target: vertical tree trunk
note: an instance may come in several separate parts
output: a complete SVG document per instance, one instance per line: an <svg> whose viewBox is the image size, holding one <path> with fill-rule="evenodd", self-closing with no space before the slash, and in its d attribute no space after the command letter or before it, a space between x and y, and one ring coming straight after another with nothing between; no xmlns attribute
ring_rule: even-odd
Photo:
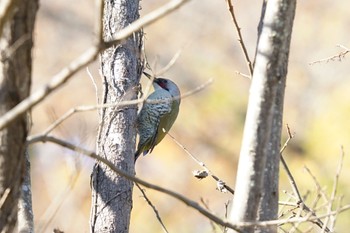
<svg viewBox="0 0 350 233"><path fill-rule="evenodd" d="M247 114L239 163L233 206L230 215L232 222L264 220L274 219L277 217L278 203L279 156L284 94L288 63L288 59L293 22L295 12L296 0L269 0L267 3L261 33L259 37L256 56ZM255 227L251 227L241 228L242 232L277 232L277 226L267 228Z"/></svg>
<svg viewBox="0 0 350 233"><path fill-rule="evenodd" d="M129 228L130 215L132 207L132 193L133 183L123 177L121 177L113 172L102 163L97 162L94 168L92 176L92 193L91 232L128 232ZM108 49L101 54L101 64L104 88L103 99L103 103L116 103L128 99L133 99L137 98L137 94L136 90L142 70L140 57L141 49L141 32L135 33L120 45ZM134 123L136 119L137 111L137 106L129 106L120 108L107 108L101 111L101 120L99 134L97 140L97 151L99 155L104 157L113 162L117 167L134 175L134 164L135 134ZM103 36L105 41L111 40L117 32L139 18L139 0L105 0L103 22Z"/></svg>
<svg viewBox="0 0 350 233"><path fill-rule="evenodd" d="M33 233L34 231L34 217L32 203L31 181L30 170L31 172L31 169L30 160L29 155L27 150L25 153L25 159L24 178L21 187L21 195L19 200L18 209L18 215L17 213L18 221L17 227L19 233Z"/></svg>
<svg viewBox="0 0 350 233"><path fill-rule="evenodd" d="M17 1L13 7L1 33L0 44L0 114L1 116L29 95L31 82L32 62L31 51L33 44L32 36L36 14L38 7L38 0L29 0L27 1ZM17 220L17 207L21 184L24 177L25 159L25 142L29 127L27 121L29 114L23 115L0 131L0 209L0 232L12 232Z"/></svg>
<svg viewBox="0 0 350 233"><path fill-rule="evenodd" d="M280 153L281 133L283 116L283 112L284 92L286 79L282 79L277 85L277 89L276 97L274 101L274 106L272 114L273 115L272 128L270 134L270 142L268 146L268 150L265 168L263 183L263 190L261 199L259 205L258 211L258 215L257 219L261 221L267 220L278 219L278 214L279 186L279 175ZM257 229L256 232L277 232L277 226L269 226L271 227ZM287 65L287 60L285 60L285 65Z"/></svg>

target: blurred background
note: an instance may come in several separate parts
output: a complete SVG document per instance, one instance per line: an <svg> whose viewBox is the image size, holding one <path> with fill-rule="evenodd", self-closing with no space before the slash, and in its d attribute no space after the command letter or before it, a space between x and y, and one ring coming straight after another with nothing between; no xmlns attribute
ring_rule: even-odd
<svg viewBox="0 0 350 233"><path fill-rule="evenodd" d="M248 74L247 69L225 1L193 0L175 12L145 29L145 46L148 59L155 72L165 66L178 51L183 51L176 64L163 75L177 82L184 94L212 78L214 83L202 91L183 100L178 119L171 131L172 135L200 160L204 162L215 174L234 188L236 171L249 92L250 80L236 73ZM309 63L332 56L342 51L337 44L350 47L350 35L348 31L350 2L339 0L298 1L292 38L284 110L284 121L296 134L284 154L302 193L315 193L315 184L305 171L304 166L310 168L327 195L331 192L342 145L346 154L339 183L338 194L343 196L342 203L350 203L349 190L350 178L350 127L349 56L342 61L324 62L311 65ZM55 228L68 232L89 232L90 196L90 175L94 161L52 144L47 143L31 145L33 201L37 232L51 232ZM94 0L57 1L42 0L38 15L35 33L33 91L46 83L59 71L88 48L94 41L94 22L97 10ZM203 199L211 210L219 216L224 216L226 211L225 204L232 199L232 194L217 192L215 182L210 178L199 181L192 176L192 170L201 169L170 137L166 137L150 156L140 158L136 166L136 175L148 181L178 192L198 202ZM83 69L62 88L33 109L33 121L32 134L41 133L54 121L70 109L78 106L96 104L96 91L87 70ZM146 193L158 210L169 232L213 232L210 222L196 211L169 197L148 189ZM51 133L56 136L91 150L95 149L98 112L85 112L76 114ZM234 1L236 14L249 55L252 60L255 52L258 22L260 17L261 2L249 1ZM139 190L134 188L134 200L130 231L147 233L163 231L152 210L143 199ZM141 4L141 16L168 2L163 0L143 0ZM350 212L339 215L337 222L338 233L347 230ZM98 61L88 67L98 86L97 93L101 93ZM281 170L281 190L293 193L283 170ZM286 200L288 195L281 193L281 200ZM287 135L284 127L282 145ZM142 77L144 86L147 80Z"/></svg>

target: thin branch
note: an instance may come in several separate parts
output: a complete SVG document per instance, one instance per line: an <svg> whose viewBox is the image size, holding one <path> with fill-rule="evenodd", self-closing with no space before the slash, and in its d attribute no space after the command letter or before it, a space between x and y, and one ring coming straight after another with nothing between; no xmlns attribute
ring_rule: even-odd
<svg viewBox="0 0 350 233"><path fill-rule="evenodd" d="M346 205L344 205L344 206L335 211L330 211L332 212L328 213L318 216L318 218L314 217L311 217L310 220L314 221L318 219L322 219L332 215L335 215L345 211L350 210L350 204Z"/></svg>
<svg viewBox="0 0 350 233"><path fill-rule="evenodd" d="M115 45L122 43L122 41L131 35L135 32L172 12L188 1L189 0L174 0L159 8L139 19L118 32L115 37L115 40L108 42L99 41L99 43L90 47L81 55L76 59L71 62L68 66L64 68L57 74L45 85L25 99L5 114L0 119L0 129L2 129L15 119L39 103L54 91L61 87L64 84L75 74L81 69L96 59L100 51Z"/></svg>
<svg viewBox="0 0 350 233"><path fill-rule="evenodd" d="M183 145L173 136L168 132L167 134L172 138L174 142L188 154L195 162L205 169L206 172L211 175L212 178L221 185L232 194L234 194L234 190L226 184L227 183L217 177L204 163L199 160Z"/></svg>
<svg viewBox="0 0 350 233"><path fill-rule="evenodd" d="M319 192L320 192L323 197L326 201L329 201L329 199L323 189L318 181L311 171L307 166L304 166L304 168L309 175L310 175L314 182L318 191Z"/></svg>
<svg viewBox="0 0 350 233"><path fill-rule="evenodd" d="M286 128L287 127L288 138L283 146L280 151L280 156L283 167L284 168L286 172L290 183L292 187L293 191L297 198L297 203L301 210L303 210L312 215L312 216L317 218L317 222L316 220L315 224L318 225L322 230L325 226L326 232L330 232L329 230L317 216L315 212L308 207L303 200L303 199L300 194L299 190L297 186L294 178L290 171L286 162L284 159L282 154L289 142L294 136L291 132L289 127L287 124Z"/></svg>
<svg viewBox="0 0 350 233"><path fill-rule="evenodd" d="M328 201L327 212L331 212L335 199L337 192L338 185L339 181L339 177L342 169L344 158L344 149L342 145L341 148L341 152L339 161L334 179L333 187L332 190L329 202ZM331 224L330 228L331 230L334 228L335 218L337 216L331 216L327 218L326 217L325 224L327 224L330 220Z"/></svg>
<svg viewBox="0 0 350 233"><path fill-rule="evenodd" d="M285 201L279 201L279 203L277 204L281 205L278 215L278 219L282 218L283 217L295 210L295 208L298 208L298 205L294 202L290 202L291 199L295 199L295 197L293 196L289 196L287 200ZM285 209L287 206L292 207L294 207L286 210Z"/></svg>
<svg viewBox="0 0 350 233"><path fill-rule="evenodd" d="M142 85L140 89L141 90L141 99L142 97L145 101L146 100L148 96L151 89L151 87L155 77L155 75L151 75L149 78L145 73L145 72L142 73L146 75L145 76L149 79L149 82L148 82L144 91L143 93L142 90L143 92L142 87Z"/></svg>
<svg viewBox="0 0 350 233"><path fill-rule="evenodd" d="M331 204L329 205L332 206L336 196L337 192L338 185L339 181L339 177L342 169L344 158L344 149L342 145L341 148L341 152L339 161L338 165L334 179L334 182L332 191L330 199Z"/></svg>
<svg viewBox="0 0 350 233"><path fill-rule="evenodd" d="M12 109L5 114L0 118L0 129L2 129L8 124L13 121L17 117L24 113L42 101L47 96L60 87L65 83L76 73L83 67L84 67L91 62L98 56L99 48L94 45L85 52L78 58L52 78L49 82L38 90L22 101Z"/></svg>
<svg viewBox="0 0 350 233"><path fill-rule="evenodd" d="M182 95L178 97L174 97L173 99L183 99L193 95L196 93L200 92L201 91L211 84L212 84L213 80L213 78L211 78L204 83L192 90L187 92ZM150 103L155 103L152 101L150 101Z"/></svg>
<svg viewBox="0 0 350 233"><path fill-rule="evenodd" d="M232 0L226 0L229 12L230 12L234 25L236 29L238 40L243 53L245 59L247 64L248 69L250 74L250 78L252 77L253 73L253 66L248 54L247 50L244 43L241 33L241 29L238 24L237 20L235 16L234 9L233 5Z"/></svg>
<svg viewBox="0 0 350 233"><path fill-rule="evenodd" d="M11 190L10 188L6 188L3 194L0 199L0 208L1 210L3 206L5 202L6 202L9 195L11 191Z"/></svg>
<svg viewBox="0 0 350 233"><path fill-rule="evenodd" d="M350 51L350 49L342 45L338 45L336 46L344 50L335 55L331 56L327 58L322 59L315 61L309 63L309 65L312 65L320 63L327 63L331 61L337 61L341 62Z"/></svg>
<svg viewBox="0 0 350 233"><path fill-rule="evenodd" d="M195 209L203 215L211 220L216 223L222 225L240 232L239 228L243 227L252 226L260 226L264 227L275 225L281 225L289 223L302 222L313 222L331 215L339 214L350 209L350 205L346 205L339 209L330 213L325 214L318 217L312 216L312 214L308 214L307 216L298 218L286 219L263 221L239 222L234 224L213 214L200 206L198 203L180 194L175 192L150 183L145 181L130 174L116 167L113 163L106 159L98 155L94 152L82 148L70 143L54 137L48 136L44 136L40 138L36 138L36 142L51 142L69 149L85 155L91 158L101 161L113 171L126 178L134 182L146 187L163 193L173 197L174 198Z"/></svg>
<svg viewBox="0 0 350 233"><path fill-rule="evenodd" d="M330 225L330 229L333 230L336 223L337 217L339 215L338 211L334 216L333 220ZM343 197L342 195L339 199L338 204L338 208L337 206L336 211L342 207L342 203L344 195Z"/></svg>
<svg viewBox="0 0 350 233"><path fill-rule="evenodd" d="M140 187L138 183L135 183L135 184L138 188L142 194L142 195L148 204L152 208L154 213L155 213L157 219L161 225L164 232L167 233L168 233L168 231L165 226L160 216L158 211L147 196L144 190Z"/></svg>
<svg viewBox="0 0 350 233"><path fill-rule="evenodd" d="M190 0L174 0L172 1L171 1L159 8L144 16L140 19L131 24L119 32L114 36L114 40L105 43L106 48L110 47L116 44L118 44L124 39L128 37L128 36L144 27L148 26L149 25L170 13L174 11L184 4Z"/></svg>
<svg viewBox="0 0 350 233"><path fill-rule="evenodd" d="M45 210L45 212L40 216L39 220L41 224L38 224L38 228L37 228L36 232L41 233L48 232L48 228L50 224L54 219L60 209L65 201L66 201L70 193L71 193L75 186L79 177L81 170L79 169L75 170L70 179L69 182L65 188L65 189L58 193L50 204Z"/></svg>
<svg viewBox="0 0 350 233"><path fill-rule="evenodd" d="M283 146L280 151L281 160L283 167L284 168L286 172L290 183L294 193L296 196L298 200L298 202L303 202L299 191L294 178L291 173L287 165L287 164L282 155L287 146L289 142L294 136L296 134L292 134L290 130L288 123L286 126L287 130L288 137L284 145Z"/></svg>
<svg viewBox="0 0 350 233"><path fill-rule="evenodd" d="M297 207L298 206L295 202L283 201L279 201L279 205L286 206Z"/></svg>
<svg viewBox="0 0 350 233"><path fill-rule="evenodd" d="M174 96L176 97L171 98L171 100L176 100L181 99L181 100L188 97L193 95L201 91L211 84L212 84L213 80L213 78L211 78L206 81L206 82L191 90L179 96ZM153 104L167 102L170 100L168 99L151 100L147 100L147 99L142 101L138 100L131 101L125 102L120 103L121 107L122 106L133 104L136 104L142 102L152 103ZM153 77L154 79L154 76L151 76L151 78Z"/></svg>
<svg viewBox="0 0 350 233"><path fill-rule="evenodd" d="M303 217L302 213L303 213L302 207L301 209L299 205L298 208L293 208L296 210L296 214L294 210L292 213L292 218L299 218ZM288 231L291 233L293 233L297 231L300 224L304 222L294 222L296 223L291 223L292 226L290 230ZM308 212L307 215L311 216Z"/></svg>
<svg viewBox="0 0 350 233"><path fill-rule="evenodd" d="M86 70L88 74L88 75L90 78L95 90L96 100L99 105L100 102L98 92L98 88L96 82L89 69L89 67L87 67Z"/></svg>
<svg viewBox="0 0 350 233"><path fill-rule="evenodd" d="M182 52L182 50L180 50L175 53L175 54L172 58L167 65L160 70L155 73L154 75L157 77L163 74L167 71L173 66L180 56Z"/></svg>
<svg viewBox="0 0 350 233"><path fill-rule="evenodd" d="M211 211L208 204L203 198L202 196L200 199L200 201L203 205L208 211ZM209 221L213 232L216 232L216 227L213 221Z"/></svg>
<svg viewBox="0 0 350 233"><path fill-rule="evenodd" d="M235 71L235 73L245 78L251 79L251 76L238 71Z"/></svg>
<svg viewBox="0 0 350 233"><path fill-rule="evenodd" d="M130 106L138 104L145 102L154 104L169 101L168 99L164 100L148 100L146 99L147 95L145 95L139 99L133 100L126 100L121 102L104 104L87 106L80 106L73 108L69 110L49 126L43 133L36 135L32 135L27 137L27 143L30 144L32 140L36 137L45 136L49 134L51 132L57 127L70 117L76 113L80 112L93 111L98 109L107 108L112 108L119 107ZM211 84L213 81L213 79L209 79L208 81L200 85L194 89L189 91L185 93L179 97L175 97L172 99L180 99L178 98L184 99L201 91Z"/></svg>
<svg viewBox="0 0 350 233"><path fill-rule="evenodd" d="M323 197L322 191L321 193L318 189L316 197L314 199L312 204L311 205L311 209L315 211L316 213L317 209L317 206L321 198L322 197Z"/></svg>
<svg viewBox="0 0 350 233"><path fill-rule="evenodd" d="M237 226L227 221L222 219L211 213L202 207L196 202L180 194L145 181L130 174L118 168L111 162L105 158L98 155L94 152L90 151L63 140L50 136L43 136L41 137L37 137L32 139L30 143L43 142L51 142L82 154L102 162L107 166L113 171L122 176L134 182L146 187L166 194L174 198L195 209L199 212L206 217L210 219L218 224L222 225L240 232Z"/></svg>
<svg viewBox="0 0 350 233"><path fill-rule="evenodd" d="M224 216L226 220L228 217L228 213L230 201L229 200L223 204L225 204L225 213ZM226 229L228 228L224 226L223 229L223 233L226 233L228 229Z"/></svg>
<svg viewBox="0 0 350 233"><path fill-rule="evenodd" d="M289 142L294 136L294 134L291 134L289 126L287 125L288 138L283 146L280 151L281 159L282 164L284 169L285 169L288 178L292 188L299 202L301 201L302 203L302 198L299 191L294 178L291 173L289 169L285 160L284 159L282 154L285 149L287 146Z"/></svg>

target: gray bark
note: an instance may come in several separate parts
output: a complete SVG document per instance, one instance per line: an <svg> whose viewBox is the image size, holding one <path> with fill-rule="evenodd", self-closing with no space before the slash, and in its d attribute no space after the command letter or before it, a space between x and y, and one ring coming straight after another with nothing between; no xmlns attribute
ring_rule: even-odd
<svg viewBox="0 0 350 233"><path fill-rule="evenodd" d="M18 232L21 233L33 233L34 231L34 217L32 205L31 181L30 171L31 165L30 167L29 155L27 151L26 150L25 157L25 164L24 179L21 188L21 195L19 200L18 209Z"/></svg>
<svg viewBox="0 0 350 233"><path fill-rule="evenodd" d="M132 207L132 195L133 183L113 172L102 163L96 162L92 175L92 209L90 222L91 226L91 232L129 232L130 215ZM140 55L141 51L141 32L136 32L120 45L105 50L101 55L101 66L104 89L103 94L103 103L116 103L123 100L137 98L137 87L142 70ZM99 134L97 140L97 153L115 164L115 166L133 175L134 173L134 157L136 136L134 125L137 114L137 106L128 106L120 108L107 108L102 110L100 114L101 120ZM139 4L138 0L105 0L103 19L103 37L106 42L112 40L117 32L139 18Z"/></svg>
<svg viewBox="0 0 350 233"><path fill-rule="evenodd" d="M2 28L0 42L0 116L4 114L29 95L31 80L32 62L31 51L33 44L32 36L38 4L38 0L29 0L27 1L16 1L13 6L9 8L12 11L5 14L7 19ZM0 232L13 232L17 219L17 207L21 189L21 184L24 178L25 156L25 143L28 130L28 124L27 120L29 113L20 117L0 131L0 197L1 201L0 205Z"/></svg>
<svg viewBox="0 0 350 233"><path fill-rule="evenodd" d="M252 82L250 92L248 107L240 156L233 205L230 215L230 220L234 222L268 220L277 218L278 204L279 155L282 123L284 94L288 63L289 50L296 3L296 0L269 0L267 3L258 43ZM277 226L273 226L268 228L256 227L246 227L241 229L242 232L277 232Z"/></svg>

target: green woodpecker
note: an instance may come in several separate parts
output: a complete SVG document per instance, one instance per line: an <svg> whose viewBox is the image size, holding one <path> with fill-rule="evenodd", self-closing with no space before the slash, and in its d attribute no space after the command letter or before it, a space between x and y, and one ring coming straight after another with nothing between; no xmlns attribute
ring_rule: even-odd
<svg viewBox="0 0 350 233"><path fill-rule="evenodd" d="M144 155L151 153L155 146L163 139L174 123L179 113L180 97L180 91L176 84L170 80L158 77L153 79L154 92L149 95L142 108L137 118L136 126L139 137L139 141L137 149L135 153L135 162L141 153ZM148 77L151 78L147 73L143 73Z"/></svg>

